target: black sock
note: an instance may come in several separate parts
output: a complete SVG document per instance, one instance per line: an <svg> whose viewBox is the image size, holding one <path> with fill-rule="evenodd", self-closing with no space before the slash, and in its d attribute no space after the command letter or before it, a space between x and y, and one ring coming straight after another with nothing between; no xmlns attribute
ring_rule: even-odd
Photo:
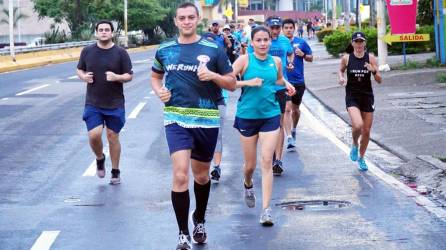
<svg viewBox="0 0 446 250"><path fill-rule="evenodd" d="M171 194L171 198L177 221L180 233L182 233L186 235L189 235L188 225L189 207L190 205L189 190L184 191L186 192L176 192L172 191Z"/></svg>
<svg viewBox="0 0 446 250"><path fill-rule="evenodd" d="M205 214L208 202L209 195L210 191L210 180L209 182L203 185L201 185L196 182L194 182L194 190L196 202L196 208L194 216L197 221L200 222L204 222Z"/></svg>
<svg viewBox="0 0 446 250"><path fill-rule="evenodd" d="M276 153L274 151L273 156L273 164L275 162L276 158Z"/></svg>

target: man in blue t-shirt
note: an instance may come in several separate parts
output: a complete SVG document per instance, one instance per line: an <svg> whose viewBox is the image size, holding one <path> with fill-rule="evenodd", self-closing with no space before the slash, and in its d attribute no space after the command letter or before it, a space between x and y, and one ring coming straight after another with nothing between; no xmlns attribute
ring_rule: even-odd
<svg viewBox="0 0 446 250"><path fill-rule="evenodd" d="M279 57L282 62L283 77L287 80L287 71L292 69L292 64L294 57L293 49L289 41L285 36L281 35L282 22L280 17L270 17L266 19L266 24L269 28L271 33L272 40L271 45L269 52L270 55ZM281 175L283 170L282 165L282 156L284 139L283 122L286 103L287 98L286 89L283 85L276 85L276 98L279 103L281 111L281 125L278 142L274 156L273 163L273 171L274 175ZM254 50L250 47L249 51L250 53Z"/></svg>
<svg viewBox="0 0 446 250"><path fill-rule="evenodd" d="M306 41L302 38L294 36L295 28L295 22L291 19L287 19L282 22L284 35L288 38L292 45L295 54L293 64L294 68L287 72L288 80L296 88L296 94L287 101L285 116L285 131L288 136L287 139L287 150L291 151L295 150L296 129L300 116L300 112L299 108L305 91L304 68L304 61L311 62L313 61L312 50ZM288 121L290 117L292 121Z"/></svg>
<svg viewBox="0 0 446 250"><path fill-rule="evenodd" d="M197 26L200 19L197 8L193 3L187 2L177 8L174 20L179 30L179 36L176 40L162 44L157 50L152 70L151 84L153 90L164 104L164 118L165 132L173 167L173 185L171 195L172 203L178 224L179 234L177 249L192 249L188 225L190 200L188 186L189 170L191 166L194 179L194 189L196 205L196 209L191 215L194 228L192 234L194 241L198 243L205 243L207 236L204 225L205 221L205 216L210 190L209 168L215 150L220 123L217 105L221 97L221 88L235 91L236 79L232 72L232 68L224 50L214 42L196 35ZM162 81L165 75L165 87Z"/></svg>

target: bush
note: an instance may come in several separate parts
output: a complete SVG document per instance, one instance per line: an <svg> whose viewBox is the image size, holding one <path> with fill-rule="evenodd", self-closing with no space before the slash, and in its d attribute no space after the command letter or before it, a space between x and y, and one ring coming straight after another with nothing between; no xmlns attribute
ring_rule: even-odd
<svg viewBox="0 0 446 250"><path fill-rule="evenodd" d="M317 32L316 31L316 35L317 37L319 42L323 42L324 37L328 35L330 35L334 32L333 29L329 28L326 28L321 30Z"/></svg>
<svg viewBox="0 0 446 250"><path fill-rule="evenodd" d="M49 31L44 33L45 43L48 44L63 43L69 41L67 34L66 35L65 31L59 31L59 27L55 28L53 28Z"/></svg>
<svg viewBox="0 0 446 250"><path fill-rule="evenodd" d="M351 38L351 33L345 32L336 31L332 34L327 36L323 39L323 41L326 47L328 53L335 57L339 57L340 54L344 53L346 48L350 42Z"/></svg>
<svg viewBox="0 0 446 250"><path fill-rule="evenodd" d="M322 39L325 45L329 54L333 55L335 57L339 57L340 54L344 53L346 48L350 42L351 38L351 35L355 30L352 29L350 32L345 32L342 28L339 30L333 31L332 34L328 34ZM421 53L426 52L435 51L434 30L434 26L422 26L417 29L417 34L430 34L431 40L426 42L414 42L406 43L406 53L410 54L417 53ZM367 50L377 55L377 28L367 28L362 30L365 34L367 38ZM394 43L388 46L388 50L389 54L402 54L402 43Z"/></svg>

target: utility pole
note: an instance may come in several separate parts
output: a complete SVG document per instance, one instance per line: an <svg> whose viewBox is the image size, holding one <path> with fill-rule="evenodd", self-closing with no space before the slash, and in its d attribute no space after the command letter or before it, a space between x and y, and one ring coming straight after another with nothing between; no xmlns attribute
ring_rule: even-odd
<svg viewBox="0 0 446 250"><path fill-rule="evenodd" d="M235 15L235 21L237 25L238 23L238 0L235 0L235 5L234 9L235 7L235 13L234 11ZM237 28L238 30L238 27Z"/></svg>
<svg viewBox="0 0 446 250"><path fill-rule="evenodd" d="M360 20L359 13L359 9L360 5L359 4L359 0L356 0L356 24L357 28L361 29L360 24L359 18Z"/></svg>
<svg viewBox="0 0 446 250"><path fill-rule="evenodd" d="M348 32L350 31L350 0L344 0L344 19L345 31Z"/></svg>
<svg viewBox="0 0 446 250"><path fill-rule="evenodd" d="M127 48L128 48L128 30L127 13L127 0L124 0L124 47Z"/></svg>
<svg viewBox="0 0 446 250"><path fill-rule="evenodd" d="M370 28L375 27L375 2L376 1L373 0L369 1L370 5L370 19L369 26L372 27Z"/></svg>
<svg viewBox="0 0 446 250"><path fill-rule="evenodd" d="M377 22L377 27L378 39L377 43L378 47L378 61L380 72L381 70L386 71L390 70L389 66L387 63L388 50L386 42L383 39L386 34L386 28L385 7L384 0L376 0Z"/></svg>
<svg viewBox="0 0 446 250"><path fill-rule="evenodd" d="M336 8L337 8L336 4L336 0L333 0L332 3L333 7L332 5L332 23L333 21L332 25L333 29L336 29L337 27L337 20L336 13L337 15L336 11L337 13Z"/></svg>
<svg viewBox="0 0 446 250"><path fill-rule="evenodd" d="M14 26L13 21L14 23L13 6L13 1L15 0L9 0L9 33L10 49L10 53L11 57L14 62L16 61L14 50Z"/></svg>
<svg viewBox="0 0 446 250"><path fill-rule="evenodd" d="M18 41L21 42L21 23L20 19L17 20L18 36ZM20 0L17 0L17 16L20 16L21 12L20 5Z"/></svg>

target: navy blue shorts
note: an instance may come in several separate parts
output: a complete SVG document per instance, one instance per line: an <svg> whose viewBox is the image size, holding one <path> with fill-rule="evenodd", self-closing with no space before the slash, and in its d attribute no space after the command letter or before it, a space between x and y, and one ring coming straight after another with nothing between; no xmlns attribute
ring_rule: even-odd
<svg viewBox="0 0 446 250"><path fill-rule="evenodd" d="M125 123L125 108L108 109L100 108L90 105L86 105L84 111L83 116L83 120L85 121L88 131L89 131L101 125L104 127L104 124L108 128L112 130L118 134L123 127Z"/></svg>
<svg viewBox="0 0 446 250"><path fill-rule="evenodd" d="M346 108L352 107L356 107L362 112L374 112L375 109L374 104L374 97L373 95L359 94L353 94L347 93L345 98L346 104Z"/></svg>
<svg viewBox="0 0 446 250"><path fill-rule="evenodd" d="M276 91L275 95L276 99L278 102L280 107L281 113L282 114L284 114L286 106L287 96L287 89L283 89Z"/></svg>
<svg viewBox="0 0 446 250"><path fill-rule="evenodd" d="M175 123L165 126L166 137L170 153L171 154L181 150L191 150L191 158L198 161L205 162L210 162L213 157L215 148L217 141L219 128L186 128L182 127Z"/></svg>
<svg viewBox="0 0 446 250"><path fill-rule="evenodd" d="M240 133L242 135L246 137L250 137L256 135L260 132L266 132L273 131L279 128L280 126L280 115L271 118L261 119L245 119L237 117L235 117L234 126Z"/></svg>

